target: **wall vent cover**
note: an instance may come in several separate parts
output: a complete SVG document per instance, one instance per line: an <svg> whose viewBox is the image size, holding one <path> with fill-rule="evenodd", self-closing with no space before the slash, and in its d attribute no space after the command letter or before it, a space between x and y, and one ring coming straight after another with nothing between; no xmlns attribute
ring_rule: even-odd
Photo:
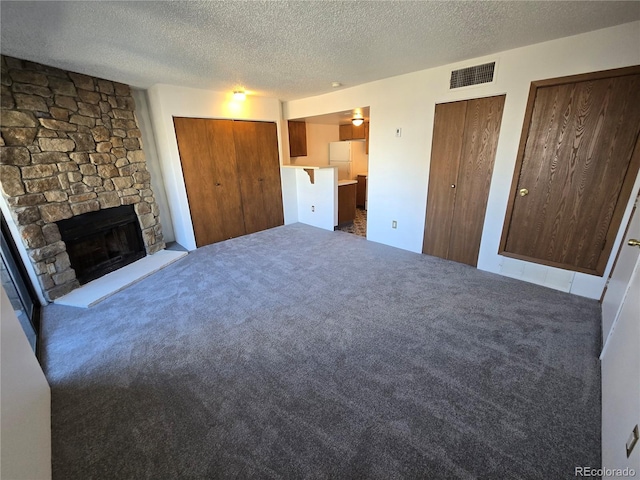
<svg viewBox="0 0 640 480"><path fill-rule="evenodd" d="M452 89L485 83L489 83L493 81L495 66L495 62L494 62L484 64L465 68L452 71L450 79L450 89Z"/></svg>

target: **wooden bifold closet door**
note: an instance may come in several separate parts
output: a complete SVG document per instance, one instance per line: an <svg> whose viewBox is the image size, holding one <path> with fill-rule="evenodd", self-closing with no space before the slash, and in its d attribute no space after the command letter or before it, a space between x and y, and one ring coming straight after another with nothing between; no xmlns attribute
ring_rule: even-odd
<svg viewBox="0 0 640 480"><path fill-rule="evenodd" d="M262 122L174 117L174 123L196 243L198 247L278 226L284 224L276 125L271 122Z"/></svg>
<svg viewBox="0 0 640 480"><path fill-rule="evenodd" d="M276 123L240 121L234 121L234 137L237 161L237 168L243 207L243 212L246 234L252 233L284 224L281 183L277 139Z"/></svg>
<svg viewBox="0 0 640 480"><path fill-rule="evenodd" d="M532 83L529 100L503 233L500 250L503 255L561 268L599 275L603 274L640 165L640 66L548 80Z"/></svg>
<svg viewBox="0 0 640 480"><path fill-rule="evenodd" d="M505 99L504 95L436 105L431 158L423 253L475 266L477 262L489 190Z"/></svg>

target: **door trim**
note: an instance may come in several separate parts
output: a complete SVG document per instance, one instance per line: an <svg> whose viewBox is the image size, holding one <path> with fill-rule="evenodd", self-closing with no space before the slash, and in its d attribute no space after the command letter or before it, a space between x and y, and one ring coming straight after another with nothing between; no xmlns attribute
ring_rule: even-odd
<svg viewBox="0 0 640 480"><path fill-rule="evenodd" d="M603 276L625 211L628 205L640 165L640 134L636 139L634 150L631 157L625 178L621 187L617 203L611 218L602 253L595 269L583 268L560 263L509 252L505 250L516 197L518 193L518 186L535 103L538 88L617 77L640 74L640 65L633 66L535 81L531 83L516 160L498 252L499 255L563 269L594 275ZM636 175L628 175L628 172L636 171Z"/></svg>

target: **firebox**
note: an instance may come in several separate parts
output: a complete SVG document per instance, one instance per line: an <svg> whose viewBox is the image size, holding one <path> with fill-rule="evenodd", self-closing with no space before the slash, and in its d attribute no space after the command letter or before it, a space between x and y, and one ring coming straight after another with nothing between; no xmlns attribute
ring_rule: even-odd
<svg viewBox="0 0 640 480"><path fill-rule="evenodd" d="M80 284L84 284L131 263L146 255L141 230L138 224L138 220L132 205L127 205L88 213L57 222L62 239L65 243L72 267Z"/></svg>

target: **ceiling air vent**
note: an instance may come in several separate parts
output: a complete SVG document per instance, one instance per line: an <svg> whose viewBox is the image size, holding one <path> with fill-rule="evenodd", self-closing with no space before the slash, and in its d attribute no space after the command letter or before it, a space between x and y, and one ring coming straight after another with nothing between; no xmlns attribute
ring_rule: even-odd
<svg viewBox="0 0 640 480"><path fill-rule="evenodd" d="M485 83L489 83L493 81L495 66L495 62L474 66L452 71L450 81L450 89L452 89Z"/></svg>

